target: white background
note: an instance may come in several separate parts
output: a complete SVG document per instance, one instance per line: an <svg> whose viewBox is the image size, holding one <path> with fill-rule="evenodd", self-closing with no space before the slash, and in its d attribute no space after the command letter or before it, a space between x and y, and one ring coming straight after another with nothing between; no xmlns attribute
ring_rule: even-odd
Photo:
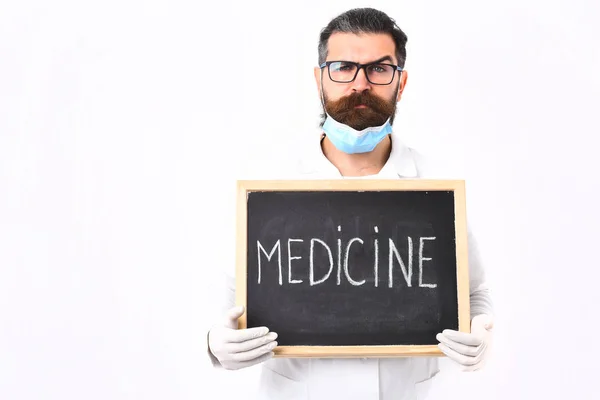
<svg viewBox="0 0 600 400"><path fill-rule="evenodd" d="M331 18L351 7L369 5L383 10L396 20L408 36L408 82L394 127L407 143L428 155L447 157L467 178L468 216L478 236L496 306L495 353L483 372L461 375L446 359L429 398L460 399L596 399L600 287L598 267L598 144L600 103L599 8L597 1L341 1L315 2L176 1L32 2L3 0L0 6L0 399L237 399L254 389L257 370L217 373L204 364L205 327L215 303L214 270L233 262L232 218L227 197L237 170L272 165L288 151L307 146L313 140L320 107L311 70L316 63L318 34ZM210 390L224 391L209 397Z"/></svg>

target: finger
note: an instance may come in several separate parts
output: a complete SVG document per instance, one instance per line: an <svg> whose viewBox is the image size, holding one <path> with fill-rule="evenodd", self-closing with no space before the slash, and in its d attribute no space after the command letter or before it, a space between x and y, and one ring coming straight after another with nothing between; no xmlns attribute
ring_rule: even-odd
<svg viewBox="0 0 600 400"><path fill-rule="evenodd" d="M231 353L236 353L249 351L272 342L277 338L278 334L274 332L270 332L263 336L253 339L242 342L236 343L232 343L227 345L227 350Z"/></svg>
<svg viewBox="0 0 600 400"><path fill-rule="evenodd" d="M256 328L238 329L232 329L228 330L225 334L225 341L227 342L240 343L259 338L268 334L269 332L268 328L264 327L254 327Z"/></svg>
<svg viewBox="0 0 600 400"><path fill-rule="evenodd" d="M461 332L453 330L446 329L441 333L446 337L451 340L465 345L472 346L478 346L482 344L483 340L481 336L471 333Z"/></svg>
<svg viewBox="0 0 600 400"><path fill-rule="evenodd" d="M451 340L446 336L442 334L437 334L436 339L450 348L456 351L461 354L469 356L474 357L480 354L485 348L485 343L479 346L468 346Z"/></svg>
<svg viewBox="0 0 600 400"><path fill-rule="evenodd" d="M240 362L235 364L236 368L237 369L246 368L266 361L270 359L274 356L274 352L270 352L268 353L263 355L259 357L254 359L255 360Z"/></svg>
<svg viewBox="0 0 600 400"><path fill-rule="evenodd" d="M267 344L254 349L249 351L237 353L230 354L229 359L239 362L250 361L260 357L265 354L270 352L277 346L277 342L271 342Z"/></svg>
<svg viewBox="0 0 600 400"><path fill-rule="evenodd" d="M443 344L439 344L438 347L444 354L454 361L463 366L471 366L477 364L478 360L477 357L471 357L463 355L453 350L447 346Z"/></svg>

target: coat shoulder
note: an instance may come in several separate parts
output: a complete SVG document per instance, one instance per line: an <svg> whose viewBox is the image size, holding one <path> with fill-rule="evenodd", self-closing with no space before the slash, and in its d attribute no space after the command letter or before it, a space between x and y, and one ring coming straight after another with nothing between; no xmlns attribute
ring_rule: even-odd
<svg viewBox="0 0 600 400"><path fill-rule="evenodd" d="M410 153L414 161L420 178L429 179L464 179L464 175L459 167L459 163L451 157L447 155L430 155L414 148L409 148Z"/></svg>

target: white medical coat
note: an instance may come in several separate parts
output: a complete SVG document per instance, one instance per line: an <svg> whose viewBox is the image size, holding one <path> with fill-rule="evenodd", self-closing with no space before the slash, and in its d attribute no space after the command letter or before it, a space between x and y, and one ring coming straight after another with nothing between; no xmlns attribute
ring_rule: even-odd
<svg viewBox="0 0 600 400"><path fill-rule="evenodd" d="M433 378L439 371L438 357L408 357L406 358L356 358L352 359L308 358L274 358L260 365L262 369L258 390L258 398L262 400L272 399L283 400L330 400L334 399L353 400L393 400L424 399ZM417 178L436 179L444 179L449 177L443 171L444 166L436 166L418 152L404 145L398 137L392 136L392 149L389 159L378 174L362 178L389 179ZM492 313L491 297L485 284L485 276L475 240L469 229L469 270L471 317L483 313ZM267 178L294 179L357 179L342 177L338 170L326 158L318 145L315 152L299 162L294 171L286 171L276 168ZM235 280L231 274L227 277L226 303L221 306L222 311L234 306L235 288ZM208 353L214 365L218 367L218 361Z"/></svg>

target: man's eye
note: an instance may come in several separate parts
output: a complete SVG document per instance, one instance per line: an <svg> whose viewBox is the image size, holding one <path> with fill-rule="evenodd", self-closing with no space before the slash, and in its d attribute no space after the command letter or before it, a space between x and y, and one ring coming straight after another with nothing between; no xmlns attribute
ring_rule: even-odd
<svg viewBox="0 0 600 400"><path fill-rule="evenodd" d="M379 65L374 65L370 67L370 69L371 71L379 73L386 72L386 70L385 66Z"/></svg>

